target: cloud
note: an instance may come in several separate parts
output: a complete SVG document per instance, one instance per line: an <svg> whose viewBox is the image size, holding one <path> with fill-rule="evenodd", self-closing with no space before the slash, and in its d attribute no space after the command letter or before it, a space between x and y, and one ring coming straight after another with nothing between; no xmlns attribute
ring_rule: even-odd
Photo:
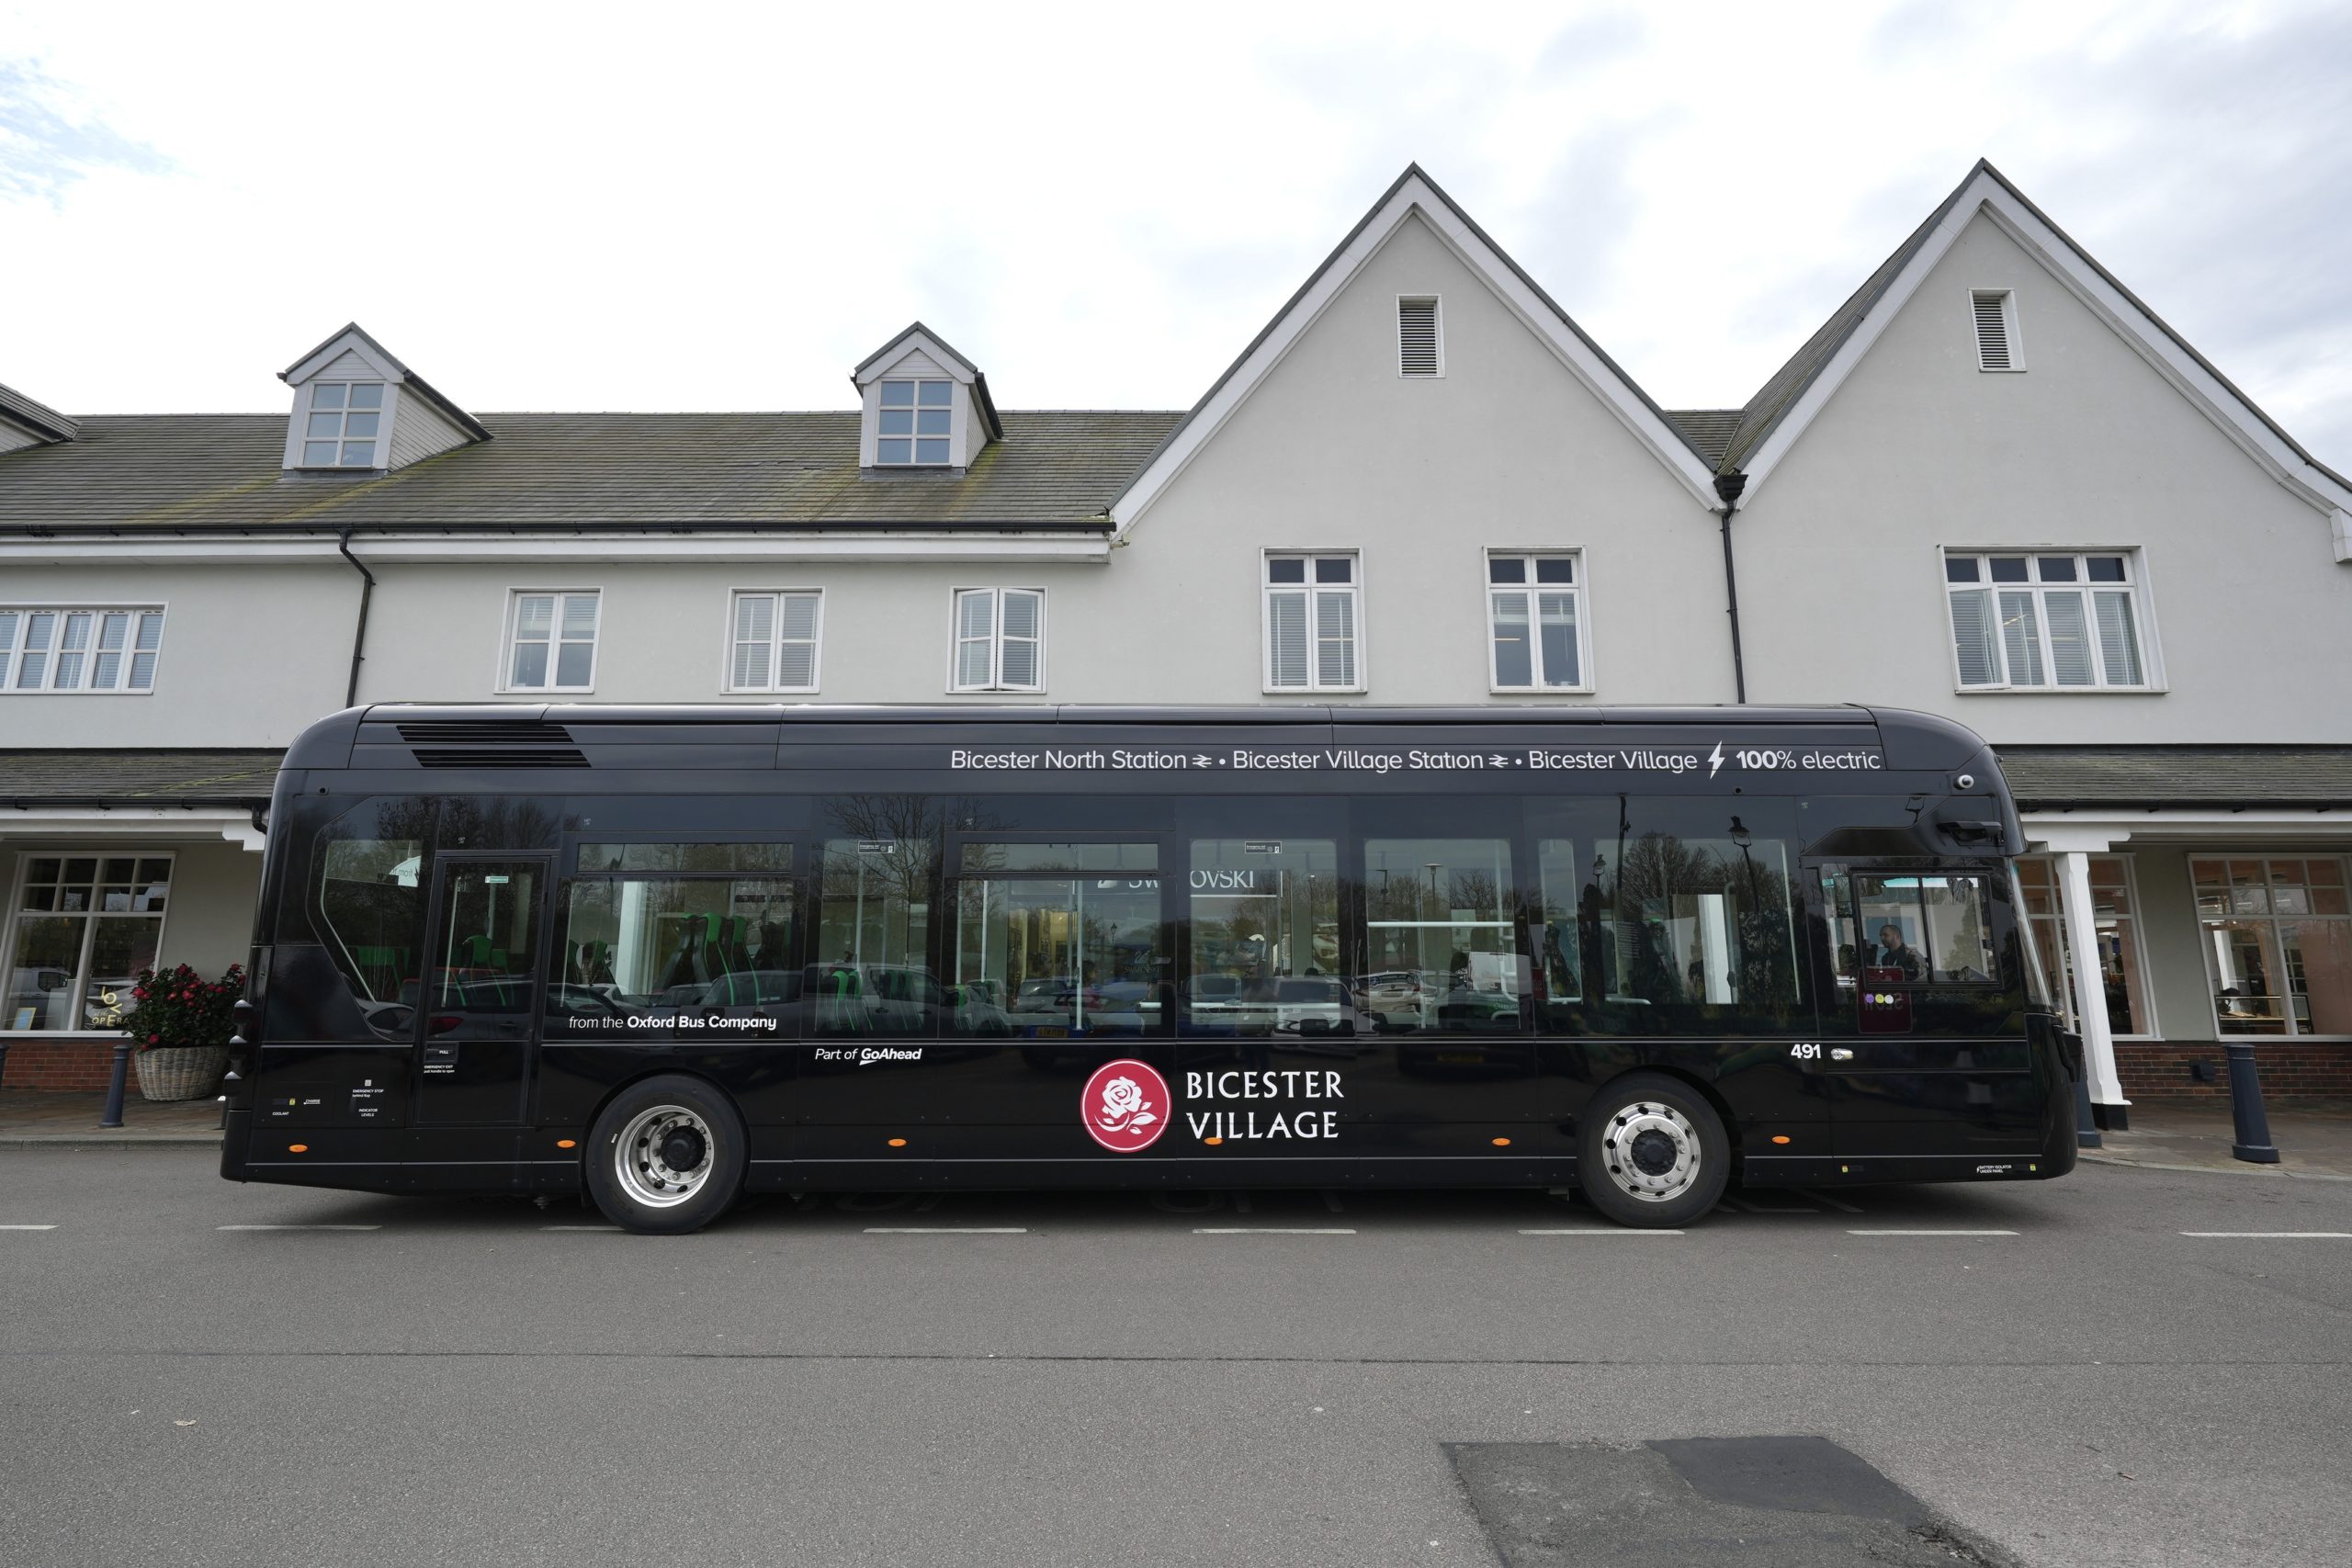
<svg viewBox="0 0 2352 1568"><path fill-rule="evenodd" d="M51 77L36 62L0 60L0 198L44 200L61 209L68 187L104 169L158 175L175 172L175 161L151 145L123 136L79 106L73 88Z"/></svg>

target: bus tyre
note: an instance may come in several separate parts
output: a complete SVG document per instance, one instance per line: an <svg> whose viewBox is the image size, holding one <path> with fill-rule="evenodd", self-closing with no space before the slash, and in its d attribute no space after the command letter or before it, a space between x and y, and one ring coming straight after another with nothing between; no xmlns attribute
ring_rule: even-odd
<svg viewBox="0 0 2352 1568"><path fill-rule="evenodd" d="M1619 1224L1644 1228L1676 1227L1702 1217L1716 1205L1730 1174L1729 1141L1719 1115L1702 1094L1684 1082L1664 1075L1636 1073L1613 1081L1596 1095L1579 1127L1577 1184L1596 1210Z"/></svg>
<svg viewBox="0 0 2352 1568"><path fill-rule="evenodd" d="M625 1229L642 1234L684 1234L697 1231L725 1213L736 1201L745 1171L747 1139L742 1121L728 1096L698 1078L667 1074L630 1085L615 1097L597 1120L590 1140L585 1175L590 1192L603 1214Z"/></svg>

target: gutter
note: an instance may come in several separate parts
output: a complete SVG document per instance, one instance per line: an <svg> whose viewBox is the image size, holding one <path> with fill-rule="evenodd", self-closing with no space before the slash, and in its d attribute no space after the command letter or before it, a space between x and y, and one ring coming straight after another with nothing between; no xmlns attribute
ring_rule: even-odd
<svg viewBox="0 0 2352 1568"><path fill-rule="evenodd" d="M834 534L933 538L1015 535L1108 534L1114 525L1100 516L1088 519L957 524L929 521L799 524L771 521L605 524L518 520L492 525L388 522L330 526L262 523L191 525L179 524L41 525L0 525L0 538L25 537L47 540L119 537L350 537L356 534L472 536L490 537L503 535L643 536L709 535L767 537Z"/></svg>
<svg viewBox="0 0 2352 1568"><path fill-rule="evenodd" d="M359 601L345 706L354 706L365 656L364 648L371 601L376 581L367 568L349 549L352 530L345 528L337 539L338 553L359 572L364 581Z"/></svg>
<svg viewBox="0 0 2352 1568"><path fill-rule="evenodd" d="M1747 474L1736 470L1716 475L1713 485L1724 503L1717 513L1721 521L1722 544L1736 700L1741 705L1747 703L1742 640L1737 603L1736 571L1730 522L1747 481Z"/></svg>

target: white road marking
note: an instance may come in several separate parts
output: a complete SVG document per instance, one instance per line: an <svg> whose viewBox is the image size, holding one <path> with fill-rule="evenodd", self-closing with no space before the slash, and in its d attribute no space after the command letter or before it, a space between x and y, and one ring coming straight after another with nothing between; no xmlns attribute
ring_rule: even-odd
<svg viewBox="0 0 2352 1568"><path fill-rule="evenodd" d="M867 1227L863 1234L876 1235L1003 1235L1028 1234L1026 1227Z"/></svg>
<svg viewBox="0 0 2352 1568"><path fill-rule="evenodd" d="M557 1224L538 1227L543 1232L616 1234L622 1233L624 1227L609 1224Z"/></svg>
<svg viewBox="0 0 2352 1568"><path fill-rule="evenodd" d="M54 1224L0 1224L0 1230L14 1231L52 1231L58 1227Z"/></svg>
<svg viewBox="0 0 2352 1568"><path fill-rule="evenodd" d="M1350 1228L1291 1227L1212 1227L1193 1229L1193 1234L1209 1235L1356 1235L1358 1231Z"/></svg>
<svg viewBox="0 0 2352 1568"><path fill-rule="evenodd" d="M2203 1232L2185 1231L2178 1233L2184 1236L2204 1238L2321 1239L2352 1239L2352 1232L2334 1231L2289 1232L2285 1231L2267 1232L2238 1231Z"/></svg>
<svg viewBox="0 0 2352 1568"><path fill-rule="evenodd" d="M322 1231L343 1232L371 1232L380 1230L382 1226L375 1224L224 1224L215 1228L226 1232Z"/></svg>
<svg viewBox="0 0 2352 1568"><path fill-rule="evenodd" d="M1517 1234L1524 1235L1551 1236L1585 1235L1602 1236L1680 1236L1686 1233L1680 1229L1587 1226L1544 1229L1520 1229Z"/></svg>
<svg viewBox="0 0 2352 1568"><path fill-rule="evenodd" d="M1849 1229L1846 1234L1869 1236L2015 1236L2020 1235L2018 1231L2007 1229Z"/></svg>

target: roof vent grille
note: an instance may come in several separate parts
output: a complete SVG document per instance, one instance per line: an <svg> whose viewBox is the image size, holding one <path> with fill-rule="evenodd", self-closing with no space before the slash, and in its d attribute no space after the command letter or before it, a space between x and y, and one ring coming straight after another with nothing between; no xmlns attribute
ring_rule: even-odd
<svg viewBox="0 0 2352 1568"><path fill-rule="evenodd" d="M1433 298L1400 299L1398 306L1399 374L1405 377L1437 377L1440 366L1438 314L1439 299Z"/></svg>
<svg viewBox="0 0 2352 1568"><path fill-rule="evenodd" d="M410 744L488 745L509 747L544 746L569 747L574 739L564 727L534 720L406 721L396 726L402 739Z"/></svg>
<svg viewBox="0 0 2352 1568"><path fill-rule="evenodd" d="M1977 290L1973 293L1973 312L1981 370L2004 371L2015 369L2011 326L2013 292L2006 290Z"/></svg>

